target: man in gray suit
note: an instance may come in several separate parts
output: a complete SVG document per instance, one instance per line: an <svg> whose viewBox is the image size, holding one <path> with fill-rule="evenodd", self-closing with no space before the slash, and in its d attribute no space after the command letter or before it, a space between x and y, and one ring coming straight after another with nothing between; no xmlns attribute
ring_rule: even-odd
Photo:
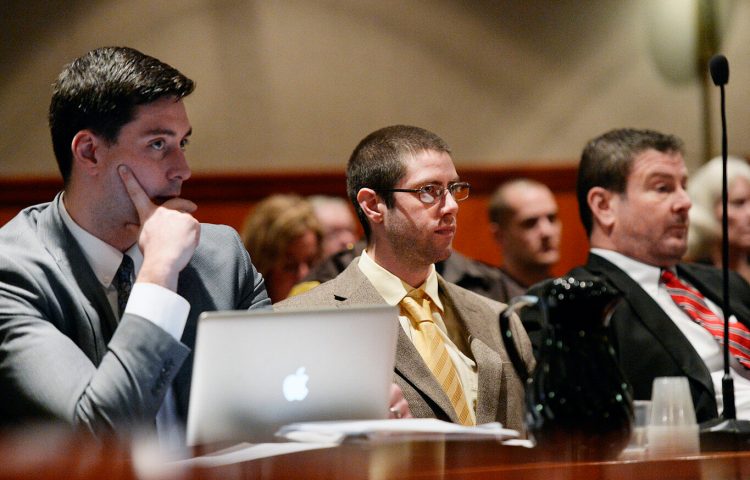
<svg viewBox="0 0 750 480"><path fill-rule="evenodd" d="M421 128L401 125L381 129L364 138L351 155L347 169L347 190L366 235L368 248L337 277L305 293L276 304L278 309L389 303L402 306L394 377L415 417L433 417L464 424L499 421L510 428L523 429L523 386L504 349L498 326L498 315L506 306L445 281L435 271L434 263L449 257L456 228L458 202L468 197L470 185L460 181L452 161L449 147L436 135ZM530 372L534 362L529 341L518 319L514 317L512 326L519 350Z"/></svg>
<svg viewBox="0 0 750 480"><path fill-rule="evenodd" d="M191 129L182 99L193 91L194 83L174 68L137 51L120 47L95 49L66 66L55 84L49 115L54 150L65 188L51 202L26 208L0 230L0 425L35 419L56 419L98 434L125 433L141 425L155 425L162 440L179 443L179 427L186 419L197 317L204 310L256 308L270 305L261 276L256 272L236 232L228 227L199 224L191 214L197 206L180 196L181 185L191 175L184 153Z"/></svg>

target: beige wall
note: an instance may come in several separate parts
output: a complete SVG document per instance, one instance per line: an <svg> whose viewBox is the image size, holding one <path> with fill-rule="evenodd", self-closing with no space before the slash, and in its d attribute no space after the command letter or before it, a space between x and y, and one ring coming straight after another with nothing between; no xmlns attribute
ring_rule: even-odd
<svg viewBox="0 0 750 480"><path fill-rule="evenodd" d="M56 174L45 119L51 84L63 64L94 47L113 43L132 46L172 64L197 81L199 89L186 101L195 132L189 152L194 171L340 170L357 141L372 130L391 123L413 123L436 131L452 145L458 165L512 164L531 160L539 163L574 162L586 140L610 128L620 126L650 127L675 133L686 139L689 164L699 163L702 149L700 90L697 82L674 84L660 75L648 50L647 14L654 0L421 1L289 0L226 1L214 0L50 1L0 2L0 177ZM750 2L741 0L734 3L723 49L730 61L729 106L730 150L743 154L750 152L750 28Z"/></svg>

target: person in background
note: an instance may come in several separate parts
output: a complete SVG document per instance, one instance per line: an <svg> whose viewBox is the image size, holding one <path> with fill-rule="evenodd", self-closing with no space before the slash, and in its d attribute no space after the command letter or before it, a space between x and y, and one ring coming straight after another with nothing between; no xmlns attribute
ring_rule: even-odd
<svg viewBox="0 0 750 480"><path fill-rule="evenodd" d="M325 259L340 251L353 248L359 237L357 229L355 216L346 200L340 197L315 195L307 198L314 211L323 231L322 250L321 257Z"/></svg>
<svg viewBox="0 0 750 480"><path fill-rule="evenodd" d="M610 337L621 368L633 390L635 399L650 400L653 379L664 376L684 376L688 379L698 422L717 417L721 398L723 313L718 307L722 302L722 271L711 266L680 262L687 249L689 214L692 204L686 188L688 176L683 156L683 142L676 137L649 130L618 129L602 134L589 142L582 153L578 174L577 195L581 220L589 236L591 250L586 264L571 271L568 275L584 280L595 277L603 278L622 292L623 300L615 307L610 320ZM735 272L729 277L732 311L731 370L735 385L738 418L750 418L750 381L747 374L750 363L750 286Z"/></svg>
<svg viewBox="0 0 750 480"><path fill-rule="evenodd" d="M445 280L478 294L497 301L506 302L512 298L508 296L508 279L498 268L470 258L454 250L446 260L434 263L436 270ZM302 281L293 287L289 295L291 297L307 291L335 277L346 269L351 262L362 253L366 245L365 241L358 241L352 247L340 251L328 257L315 266Z"/></svg>
<svg viewBox="0 0 750 480"><path fill-rule="evenodd" d="M309 202L295 194L277 194L270 196L257 204L245 220L241 233L242 240L246 248L251 254L258 270L264 278L267 291L273 303L286 299L293 286L299 282L321 258L323 230Z"/></svg>
<svg viewBox="0 0 750 480"><path fill-rule="evenodd" d="M502 253L502 262L501 269L504 274L504 287L508 299L522 294L532 285L552 276L551 268L558 262L560 257L559 248L562 228L558 215L558 206L552 193L546 185L531 179L521 178L505 182L497 188L490 199L488 208L490 227L494 238Z"/></svg>
<svg viewBox="0 0 750 480"><path fill-rule="evenodd" d="M106 47L92 50L65 67L56 81L49 110L49 122L54 152L65 188L49 203L28 207L0 229L0 425L53 419L97 435L128 434L134 429L155 427L162 444L170 448L185 445L181 433L188 409L197 318L204 310L270 307L264 284L233 228L199 223L192 215L197 205L180 196L183 183L191 176L185 152L192 129L182 99L193 92L194 82L167 64L128 47Z"/></svg>
<svg viewBox="0 0 750 480"><path fill-rule="evenodd" d="M722 237L721 219L722 213L721 197L722 193L722 157L716 157L700 168L692 175L688 185L688 192L693 203L690 213L690 226L686 259L721 267L722 263L721 241ZM746 280L750 282L750 165L742 158L729 156L727 160L729 266Z"/></svg>
<svg viewBox="0 0 750 480"><path fill-rule="evenodd" d="M400 325L394 377L415 417L434 417L467 425L497 421L509 428L524 430L524 386L511 364L499 332L498 315L506 306L445 281L435 270L435 263L450 257L455 233L459 202L469 196L470 185L460 180L452 161L450 149L440 137L422 128L397 125L374 131L359 143L350 157L347 168L347 191L367 238L367 248L337 277L309 291L274 305L276 309L323 307L342 307L367 304L388 304L400 307ZM529 372L533 369L534 361L529 341L518 318L513 316L512 327L518 350Z"/></svg>

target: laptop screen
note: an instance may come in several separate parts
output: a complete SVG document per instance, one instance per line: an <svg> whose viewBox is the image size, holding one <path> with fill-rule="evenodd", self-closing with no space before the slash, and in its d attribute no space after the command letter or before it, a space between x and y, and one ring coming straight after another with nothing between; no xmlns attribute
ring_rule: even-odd
<svg viewBox="0 0 750 480"><path fill-rule="evenodd" d="M187 445L229 440L259 442L275 441L274 433L282 426L293 422L330 420L377 419L387 418L390 386L393 381L396 342L399 325L397 307L383 305L360 307L278 311L231 311L203 313L199 319L196 343L187 430Z"/></svg>

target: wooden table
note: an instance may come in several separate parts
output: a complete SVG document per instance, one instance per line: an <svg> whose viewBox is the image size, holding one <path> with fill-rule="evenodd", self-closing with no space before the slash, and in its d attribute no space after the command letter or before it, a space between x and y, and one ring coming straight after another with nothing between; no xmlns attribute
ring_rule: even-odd
<svg viewBox="0 0 750 480"><path fill-rule="evenodd" d="M750 478L750 452L727 452L704 454L686 458L617 460L613 461L572 461L559 451L504 446L494 441L453 441L412 442L408 441L366 442L352 442L334 448L308 451L211 468L182 468L166 467L156 459L148 459L154 451L141 444L125 444L115 439L99 442L85 436L72 434L66 430L45 428L37 429L28 428L17 432L1 432L0 437L0 479L155 479L372 479L533 479L553 480L562 479L709 479L713 480Z"/></svg>

